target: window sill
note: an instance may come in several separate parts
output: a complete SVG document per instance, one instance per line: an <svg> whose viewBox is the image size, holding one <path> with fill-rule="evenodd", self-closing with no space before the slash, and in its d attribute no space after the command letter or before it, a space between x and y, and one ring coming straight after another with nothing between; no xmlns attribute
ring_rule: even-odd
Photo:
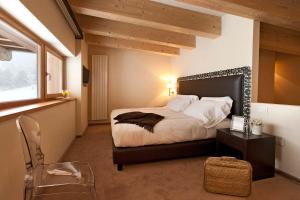
<svg viewBox="0 0 300 200"><path fill-rule="evenodd" d="M0 110L0 122L9 120L17 117L22 114L25 114L34 112L45 109L55 106L68 102L77 100L74 98L66 98L64 99L59 99L48 101L32 104L24 106Z"/></svg>

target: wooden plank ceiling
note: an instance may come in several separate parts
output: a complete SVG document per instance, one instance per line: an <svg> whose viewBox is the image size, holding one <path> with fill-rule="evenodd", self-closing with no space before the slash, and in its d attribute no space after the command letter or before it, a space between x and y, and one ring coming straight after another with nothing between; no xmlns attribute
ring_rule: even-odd
<svg viewBox="0 0 300 200"><path fill-rule="evenodd" d="M239 0L176 0L181 2L188 3L202 7L211 9L244 17L258 20L262 22L271 24L298 31L300 31L300 0Z"/></svg>
<svg viewBox="0 0 300 200"><path fill-rule="evenodd" d="M123 48L143 50L166 55L179 55L179 48L184 48L191 49L196 47L196 36L215 38L221 35L221 17L197 12L170 6L147 0L69 0L70 5L77 16L80 26L87 36L85 37L88 44L118 48Z"/></svg>
<svg viewBox="0 0 300 200"><path fill-rule="evenodd" d="M300 0L230 0L176 0L178 1L202 7L207 8L240 16L253 19L260 21L260 48L271 50L273 51L291 54L300 55Z"/></svg>

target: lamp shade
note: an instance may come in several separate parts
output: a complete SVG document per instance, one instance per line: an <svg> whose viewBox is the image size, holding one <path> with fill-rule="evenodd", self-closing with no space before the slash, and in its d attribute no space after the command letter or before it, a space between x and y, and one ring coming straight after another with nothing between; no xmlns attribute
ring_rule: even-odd
<svg viewBox="0 0 300 200"><path fill-rule="evenodd" d="M169 82L168 82L166 86L167 86L168 89L172 89L174 86L174 85L171 81Z"/></svg>

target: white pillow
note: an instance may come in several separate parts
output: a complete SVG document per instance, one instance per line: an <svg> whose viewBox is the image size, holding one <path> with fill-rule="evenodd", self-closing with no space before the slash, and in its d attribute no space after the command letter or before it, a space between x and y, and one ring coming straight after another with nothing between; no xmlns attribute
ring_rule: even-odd
<svg viewBox="0 0 300 200"><path fill-rule="evenodd" d="M175 97L173 98L168 102L167 107L172 110L179 112L182 112L183 111L191 104L190 99L186 98Z"/></svg>
<svg viewBox="0 0 300 200"><path fill-rule="evenodd" d="M196 101L190 105L184 110L184 114L198 119L202 121L205 128L210 128L215 126L222 121L230 114L231 106L231 105L226 102L222 101L202 100L198 101Z"/></svg>
<svg viewBox="0 0 300 200"><path fill-rule="evenodd" d="M231 98L232 97L226 96L224 97L202 97L201 100L205 100L218 101L223 101L229 104L230 105L232 105L233 101Z"/></svg>
<svg viewBox="0 0 300 200"><path fill-rule="evenodd" d="M200 99L199 98L199 97L195 95L177 95L176 97L185 99L189 99L190 101L190 103L192 103Z"/></svg>

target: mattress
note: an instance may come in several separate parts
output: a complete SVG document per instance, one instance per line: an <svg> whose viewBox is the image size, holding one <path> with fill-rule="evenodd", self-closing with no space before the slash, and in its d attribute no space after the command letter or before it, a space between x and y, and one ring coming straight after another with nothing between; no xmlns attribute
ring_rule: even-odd
<svg viewBox="0 0 300 200"><path fill-rule="evenodd" d="M114 143L116 147L133 147L149 145L168 144L197 140L212 138L215 138L216 134L216 129L221 128L226 128L230 127L230 119L226 119L221 122L216 126L208 129L203 127L203 123L199 120L185 115L181 112L177 112L170 109L166 107L157 107L153 108L143 108L125 109L121 109L113 110L111 114L111 121L112 135ZM166 118L161 121L155 125L153 133L150 132L141 127L134 124L115 124L116 120L112 119L121 113L137 111L148 113L155 113L163 116Z"/></svg>

